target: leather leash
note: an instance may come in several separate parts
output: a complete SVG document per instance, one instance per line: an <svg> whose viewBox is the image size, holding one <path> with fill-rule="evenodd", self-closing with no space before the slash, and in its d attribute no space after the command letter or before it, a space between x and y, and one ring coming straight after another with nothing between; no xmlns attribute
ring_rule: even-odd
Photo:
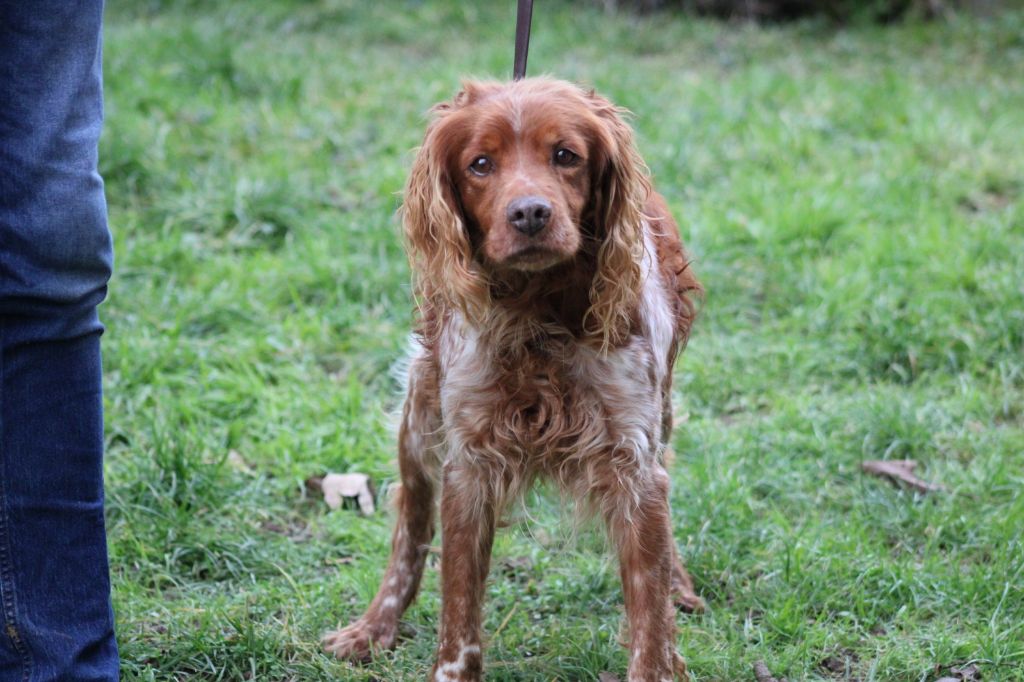
<svg viewBox="0 0 1024 682"><path fill-rule="evenodd" d="M517 81L525 78L532 14L533 0L519 0L517 14L513 79Z"/></svg>

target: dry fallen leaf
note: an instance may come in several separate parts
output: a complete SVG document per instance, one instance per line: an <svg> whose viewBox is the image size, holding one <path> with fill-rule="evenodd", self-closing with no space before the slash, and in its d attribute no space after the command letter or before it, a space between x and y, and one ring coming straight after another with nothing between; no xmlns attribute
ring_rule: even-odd
<svg viewBox="0 0 1024 682"><path fill-rule="evenodd" d="M819 663L820 667L834 676L846 679L850 676L850 668L854 667L858 659L857 655L854 651L844 648L840 648L832 651L823 659Z"/></svg>
<svg viewBox="0 0 1024 682"><path fill-rule="evenodd" d="M600 672L598 678L599 682L620 682L620 678L616 675L609 672Z"/></svg>
<svg viewBox="0 0 1024 682"><path fill-rule="evenodd" d="M753 664L753 670L755 678L758 682L778 682L778 681L769 670L763 661L758 661Z"/></svg>
<svg viewBox="0 0 1024 682"><path fill-rule="evenodd" d="M356 498L361 511L365 516L374 513L374 500L369 477L364 474L355 473L345 474L327 473L319 484L326 503L332 509L338 509L342 504L343 498Z"/></svg>
<svg viewBox="0 0 1024 682"><path fill-rule="evenodd" d="M917 477L913 472L917 465L915 460L870 460L862 462L862 469L867 473L878 476L888 478L894 482L902 483L922 493L944 491L944 486L927 482Z"/></svg>
<svg viewBox="0 0 1024 682"><path fill-rule="evenodd" d="M970 663L961 667L955 666L950 667L950 676L945 676L940 678L935 682L976 682L981 680L981 672L978 666L974 663Z"/></svg>
<svg viewBox="0 0 1024 682"><path fill-rule="evenodd" d="M981 672L978 666L975 663L971 663L962 667L954 667L950 670L955 676L959 676L963 680L981 680Z"/></svg>
<svg viewBox="0 0 1024 682"><path fill-rule="evenodd" d="M827 657L820 662L819 665L830 673L842 673L845 671L846 667L844 659L838 656L833 655Z"/></svg>

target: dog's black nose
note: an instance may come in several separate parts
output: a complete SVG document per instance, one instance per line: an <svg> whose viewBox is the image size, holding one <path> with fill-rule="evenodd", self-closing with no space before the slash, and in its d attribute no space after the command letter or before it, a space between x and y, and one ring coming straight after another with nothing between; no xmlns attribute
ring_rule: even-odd
<svg viewBox="0 0 1024 682"><path fill-rule="evenodd" d="M509 205L507 211L507 219L514 228L524 234L531 237L544 228L550 218L552 211L550 203L542 197L534 196L527 196L513 200Z"/></svg>

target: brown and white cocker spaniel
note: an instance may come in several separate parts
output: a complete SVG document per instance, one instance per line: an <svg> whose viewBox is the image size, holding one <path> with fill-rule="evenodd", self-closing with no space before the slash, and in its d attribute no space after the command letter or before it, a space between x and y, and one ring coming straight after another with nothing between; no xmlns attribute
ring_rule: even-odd
<svg viewBox="0 0 1024 682"><path fill-rule="evenodd" d="M440 502L442 610L436 660L430 679L440 682L482 679L481 605L496 525L503 510L537 478L551 479L582 510L601 514L619 555L631 654L628 675L630 682L664 682L687 674L675 648L675 606L696 611L704 606L676 552L669 509L669 478L664 467L672 429L671 386L674 361L687 340L695 310L691 297L700 290L664 200L652 190L622 110L590 91L547 77L509 83L468 82L451 102L438 105L409 177L402 213L418 303L418 320L399 435L400 493L390 561L377 595L359 620L325 637L325 649L341 658L366 659L376 650L395 646L399 618L416 594L434 531L435 508Z"/></svg>

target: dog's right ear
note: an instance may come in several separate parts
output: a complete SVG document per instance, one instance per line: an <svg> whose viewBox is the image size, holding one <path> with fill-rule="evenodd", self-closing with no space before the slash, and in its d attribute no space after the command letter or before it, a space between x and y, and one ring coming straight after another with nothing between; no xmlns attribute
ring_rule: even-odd
<svg viewBox="0 0 1024 682"><path fill-rule="evenodd" d="M414 278L414 290L421 303L437 308L455 308L471 319L486 308L488 291L483 274L473 260L472 248L455 186L450 175L449 154L458 155L462 133L453 113L461 107L467 96L461 91L452 102L439 105L433 110L437 117L428 127L423 144L418 150L407 182L401 211L406 244Z"/></svg>

